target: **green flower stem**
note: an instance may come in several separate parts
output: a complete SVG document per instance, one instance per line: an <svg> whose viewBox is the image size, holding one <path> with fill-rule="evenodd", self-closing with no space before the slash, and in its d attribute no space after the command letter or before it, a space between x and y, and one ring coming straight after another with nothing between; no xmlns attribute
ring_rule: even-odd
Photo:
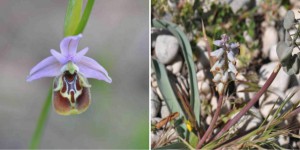
<svg viewBox="0 0 300 150"><path fill-rule="evenodd" d="M213 118L208 129L207 130L204 135L198 143L196 147L196 149L200 149L202 145L203 145L207 138L209 138L211 135L215 125L217 121L218 117L220 113L223 102L223 94L219 96L219 98L216 111L214 114Z"/></svg>
<svg viewBox="0 0 300 150"><path fill-rule="evenodd" d="M39 147L41 139L43 134L44 128L48 118L49 113L51 106L52 92L52 88L50 88L48 94L48 95L45 101L40 115L38 121L33 135L29 146L29 149L37 149Z"/></svg>
<svg viewBox="0 0 300 150"><path fill-rule="evenodd" d="M277 75L282 65L278 64L268 79L263 86L255 95L248 103L245 107L243 107L241 111L232 119L226 123L226 124L214 138L215 139L219 138L225 132L237 122L259 99L262 95L262 94L266 92L268 88L271 84Z"/></svg>
<svg viewBox="0 0 300 150"><path fill-rule="evenodd" d="M95 0L88 0L83 14L79 23L75 32L75 35L77 35L83 32L84 29L87 23L91 12L94 4Z"/></svg>

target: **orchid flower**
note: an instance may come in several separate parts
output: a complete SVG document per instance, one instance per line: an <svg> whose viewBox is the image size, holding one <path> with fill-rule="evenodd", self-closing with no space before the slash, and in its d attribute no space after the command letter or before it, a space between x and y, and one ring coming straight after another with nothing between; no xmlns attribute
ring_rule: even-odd
<svg viewBox="0 0 300 150"><path fill-rule="evenodd" d="M82 36L80 33L79 35L66 37L61 41L60 46L61 54L55 50L51 49L50 51L52 55L44 59L31 69L30 74L27 78L28 82L41 78L46 77L55 77L53 86L53 105L57 113L62 115L79 114L85 111L89 106L91 101L89 88L91 87L88 82L86 78L92 78L105 81L111 83L112 81L107 72L99 63L93 59L84 55L87 53L88 49L87 47L76 53L79 41Z"/></svg>

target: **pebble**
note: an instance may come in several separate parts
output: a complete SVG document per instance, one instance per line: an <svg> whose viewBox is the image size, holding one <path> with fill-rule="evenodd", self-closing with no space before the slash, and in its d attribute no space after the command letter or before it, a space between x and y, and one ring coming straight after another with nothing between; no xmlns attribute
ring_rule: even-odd
<svg viewBox="0 0 300 150"><path fill-rule="evenodd" d="M287 89L289 82L290 76L286 73L284 72L282 68L281 68L273 82L270 86L271 87L274 89L278 89L280 91L285 91ZM275 68L276 67L277 67L278 62L271 62L267 64L265 64L260 68L259 75L260 76L259 83L260 86L263 86Z"/></svg>
<svg viewBox="0 0 300 150"><path fill-rule="evenodd" d="M251 7L251 2L254 2L250 0L233 0L228 2L230 2L230 4L229 4L233 12L235 13L239 10L243 8L243 9L247 9L250 5Z"/></svg>
<svg viewBox="0 0 300 150"><path fill-rule="evenodd" d="M173 72L173 68L172 65L167 65L166 68L168 71Z"/></svg>
<svg viewBox="0 0 300 150"><path fill-rule="evenodd" d="M283 135L279 135L278 138L278 140L277 140L280 146L282 146L284 148L289 148L290 140L291 139L287 136Z"/></svg>
<svg viewBox="0 0 300 150"><path fill-rule="evenodd" d="M172 65L171 64L172 68L172 73L176 75L176 74L180 73L181 67L182 69L183 61L183 60L181 56L179 55L177 55Z"/></svg>
<svg viewBox="0 0 300 150"><path fill-rule="evenodd" d="M161 115L161 117L164 118L170 115L170 112L164 100L162 103L161 111L160 109Z"/></svg>
<svg viewBox="0 0 300 150"><path fill-rule="evenodd" d="M205 78L205 74L204 70L199 70L196 74L197 80L199 81L203 81Z"/></svg>
<svg viewBox="0 0 300 150"><path fill-rule="evenodd" d="M282 104L285 97L284 95L279 94L279 96L272 93L269 93L265 99L259 100L259 108L262 115L265 119L268 115L270 116L267 118L268 122L273 116L276 111L280 106ZM292 103L291 102L287 102L283 107L279 114L280 115L287 111L288 110L292 107ZM278 92L274 92L277 93L278 95ZM278 99L279 97L279 101ZM270 113L270 115L268 114Z"/></svg>
<svg viewBox="0 0 300 150"><path fill-rule="evenodd" d="M246 89L247 87L248 89L248 86L244 84L239 84L238 86L237 84L236 93L238 97L243 99L244 102L248 102L249 101L254 97L255 93L256 92L246 92L242 91Z"/></svg>
<svg viewBox="0 0 300 150"><path fill-rule="evenodd" d="M294 93L295 93L293 97L291 97L290 102L293 104L297 104L299 102L300 98L300 86L295 86L291 88L287 90L286 90L285 94L287 98L289 96Z"/></svg>
<svg viewBox="0 0 300 150"><path fill-rule="evenodd" d="M198 84L198 89L200 93L204 93L205 95L210 93L211 91L209 83L209 80L207 79L203 81L199 81Z"/></svg>
<svg viewBox="0 0 300 150"><path fill-rule="evenodd" d="M177 39L173 36L167 35L159 35L156 40L155 47L155 53L159 62L163 64L167 64L171 62L176 56L178 52L179 48L179 44Z"/></svg>
<svg viewBox="0 0 300 150"><path fill-rule="evenodd" d="M269 55L269 59L272 61L279 61L279 59L277 55L276 50L277 45L273 45L270 50Z"/></svg>
<svg viewBox="0 0 300 150"><path fill-rule="evenodd" d="M263 56L268 56L269 54L269 52L272 46L276 45L278 41L278 34L276 29L274 28L276 27L271 26L267 26L264 31L266 31L263 34L262 38L263 46L262 53L263 51Z"/></svg>
<svg viewBox="0 0 300 150"><path fill-rule="evenodd" d="M238 134L242 133L242 134L247 132L253 129L256 129L262 122L262 117L259 112L259 110L253 107L251 108L250 108L249 112L244 115L234 126L230 128L229 132L232 134ZM232 118L238 113L238 111L236 114L231 117Z"/></svg>
<svg viewBox="0 0 300 150"><path fill-rule="evenodd" d="M157 95L153 92L153 89L151 92L151 118L152 118L156 117L161 108L161 103L158 99Z"/></svg>
<svg viewBox="0 0 300 150"><path fill-rule="evenodd" d="M161 121L163 119L159 117L153 117L155 118L151 118L151 124L154 125Z"/></svg>
<svg viewBox="0 0 300 150"><path fill-rule="evenodd" d="M221 111L220 113L222 114L226 114L230 111L231 107L230 101L228 99L224 99L223 102L222 106ZM210 103L212 108L212 111L214 111L218 108L217 107L218 100L214 95L211 99Z"/></svg>

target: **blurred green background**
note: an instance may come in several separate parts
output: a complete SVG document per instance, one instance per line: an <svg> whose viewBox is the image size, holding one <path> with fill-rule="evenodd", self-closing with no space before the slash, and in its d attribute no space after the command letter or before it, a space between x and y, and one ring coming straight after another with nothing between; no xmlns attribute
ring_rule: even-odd
<svg viewBox="0 0 300 150"><path fill-rule="evenodd" d="M108 72L113 81L111 84L92 79L89 80L91 84L92 103L89 109L83 114L70 116L59 116L51 109L40 148L87 148L148 148L148 76L148 51L149 19L148 0L114 0L110 1L96 0L88 23L86 27L79 45L79 49L86 47L90 49L87 55L97 60ZM53 78L45 78L28 83L25 80L31 68L40 61L50 55L49 49L59 50L59 43L63 36L63 24L68 0L50 0L46 1L36 0L0 0L0 7L0 103L0 148L27 148L35 128L38 117L48 92L49 87L52 83Z"/></svg>

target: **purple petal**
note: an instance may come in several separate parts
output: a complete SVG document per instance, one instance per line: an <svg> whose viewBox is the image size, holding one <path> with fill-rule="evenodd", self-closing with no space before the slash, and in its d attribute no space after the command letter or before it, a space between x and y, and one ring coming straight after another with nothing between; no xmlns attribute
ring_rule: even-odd
<svg viewBox="0 0 300 150"><path fill-rule="evenodd" d="M221 40L216 40L212 42L214 43L213 44L220 47L223 43L223 41Z"/></svg>
<svg viewBox="0 0 300 150"><path fill-rule="evenodd" d="M235 48L239 47L239 43L231 43L230 46L231 49L235 49Z"/></svg>
<svg viewBox="0 0 300 150"><path fill-rule="evenodd" d="M219 48L221 49L218 49L212 52L211 55L211 56L219 58L223 55L224 51L223 48Z"/></svg>
<svg viewBox="0 0 300 150"><path fill-rule="evenodd" d="M237 70L234 65L230 62L228 62L228 68L229 66L228 70L236 75L238 73Z"/></svg>
<svg viewBox="0 0 300 150"><path fill-rule="evenodd" d="M79 62L84 55L88 52L89 48L87 47L78 52L74 58L73 62L74 60L74 64L75 63Z"/></svg>
<svg viewBox="0 0 300 150"><path fill-rule="evenodd" d="M60 44L60 48L63 55L67 57L72 56L74 56L76 54L77 48L79 41L82 36L82 34L80 34L76 36L70 36L63 39Z"/></svg>
<svg viewBox="0 0 300 150"><path fill-rule="evenodd" d="M77 65L79 68L79 72L83 74L86 78L94 78L99 80L103 80L109 83L113 82L112 81L110 77L108 75L107 71L98 63L93 59L85 56L82 56L81 60L80 61Z"/></svg>
<svg viewBox="0 0 300 150"><path fill-rule="evenodd" d="M53 49L50 50L51 53L57 60L58 61L62 64L64 64L68 61L67 58L60 53Z"/></svg>
<svg viewBox="0 0 300 150"><path fill-rule="evenodd" d="M44 77L51 77L56 76L60 74L60 70L61 66L60 64L54 56L49 56L40 62L35 66L31 69L30 74L27 78L27 82Z"/></svg>

